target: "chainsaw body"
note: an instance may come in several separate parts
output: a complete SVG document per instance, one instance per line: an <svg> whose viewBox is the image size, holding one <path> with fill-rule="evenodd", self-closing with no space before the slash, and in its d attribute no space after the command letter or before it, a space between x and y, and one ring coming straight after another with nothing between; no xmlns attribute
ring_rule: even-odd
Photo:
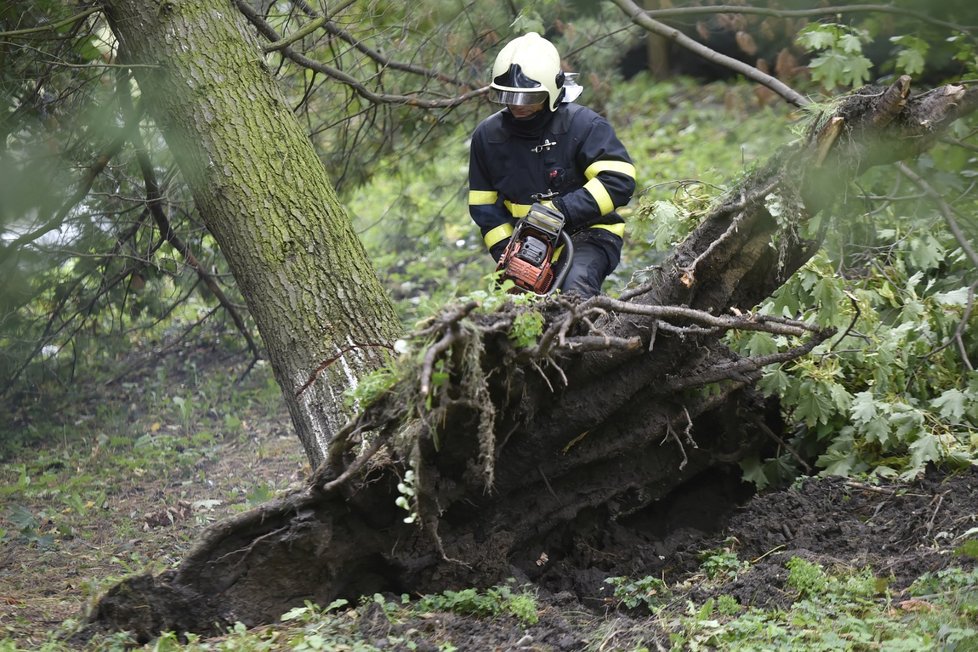
<svg viewBox="0 0 978 652"><path fill-rule="evenodd" d="M570 237L564 230L565 219L559 212L539 203L534 203L527 215L518 222L507 246L497 265L497 270L502 272L500 282L511 279L514 284L513 293L530 292L539 295L548 295L559 287L567 273L573 253L573 247ZM565 248L561 253L562 266L558 275L553 271L557 250L562 244Z"/></svg>

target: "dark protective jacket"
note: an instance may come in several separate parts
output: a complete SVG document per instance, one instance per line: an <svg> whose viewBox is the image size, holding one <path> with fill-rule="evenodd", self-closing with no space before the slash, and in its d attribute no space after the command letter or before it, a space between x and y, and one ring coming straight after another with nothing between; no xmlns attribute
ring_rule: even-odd
<svg viewBox="0 0 978 652"><path fill-rule="evenodd" d="M566 218L566 228L572 234L587 228L602 229L618 237L619 246L624 233L624 221L615 210L628 203L635 189L635 169L625 148L606 119L587 107L572 103L564 103L553 112L544 111L528 120L516 120L506 108L490 116L478 126L472 137L469 172L469 213L480 229L487 247L497 260L513 230L517 219L526 215L535 201L550 201Z"/></svg>

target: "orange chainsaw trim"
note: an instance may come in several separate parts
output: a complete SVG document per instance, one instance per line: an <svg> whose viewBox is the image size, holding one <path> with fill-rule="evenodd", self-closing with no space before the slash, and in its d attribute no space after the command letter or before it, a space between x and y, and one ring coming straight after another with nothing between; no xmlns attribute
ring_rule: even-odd
<svg viewBox="0 0 978 652"><path fill-rule="evenodd" d="M511 279L518 288L540 294L548 292L552 284L554 277L549 250L545 261L540 268L517 257L521 242L515 242L511 252L507 249L502 258L504 262L502 266L504 278Z"/></svg>

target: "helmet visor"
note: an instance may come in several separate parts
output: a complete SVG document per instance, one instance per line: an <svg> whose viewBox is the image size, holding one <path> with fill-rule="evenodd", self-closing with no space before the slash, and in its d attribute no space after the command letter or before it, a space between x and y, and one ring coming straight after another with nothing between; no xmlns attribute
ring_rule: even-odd
<svg viewBox="0 0 978 652"><path fill-rule="evenodd" d="M507 90L493 89L492 97L492 101L501 104L520 106L538 105L547 101L549 94L545 91L527 91Z"/></svg>

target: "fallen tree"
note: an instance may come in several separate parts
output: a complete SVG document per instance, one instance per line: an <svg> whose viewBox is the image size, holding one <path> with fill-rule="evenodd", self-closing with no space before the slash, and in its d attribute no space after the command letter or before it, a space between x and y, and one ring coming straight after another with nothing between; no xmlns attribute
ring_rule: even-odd
<svg viewBox="0 0 978 652"><path fill-rule="evenodd" d="M800 322L754 315L749 311L808 260L819 247L819 237L802 239L799 227L818 216L828 228L830 207L847 182L869 167L909 159L926 150L952 121L975 108L975 93L953 84L910 95L910 79L904 76L888 87L860 89L814 118L805 136L785 147L734 186L646 283L614 299L602 296L580 303L562 298L489 310L475 302L450 307L409 338L411 350L395 368L374 379L378 388L365 408L332 441L328 463L318 469L305 489L211 527L178 568L155 577L143 576L124 581L104 596L91 615L94 626L133 631L144 641L165 630L211 633L239 620L249 626L270 621L307 599L319 603L377 591L426 592L467 585L488 585L514 574L532 579L547 566L541 550L556 558L569 533L610 523L650 506L696 475L732 464L768 441L763 401L751 388L765 365L803 356L835 333ZM797 338L793 349L767 357L743 358L723 346L723 335L733 329L763 330Z"/></svg>

